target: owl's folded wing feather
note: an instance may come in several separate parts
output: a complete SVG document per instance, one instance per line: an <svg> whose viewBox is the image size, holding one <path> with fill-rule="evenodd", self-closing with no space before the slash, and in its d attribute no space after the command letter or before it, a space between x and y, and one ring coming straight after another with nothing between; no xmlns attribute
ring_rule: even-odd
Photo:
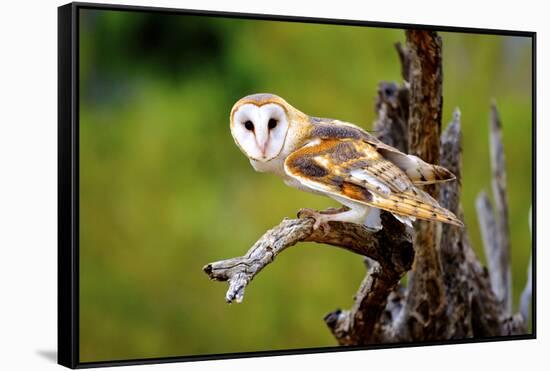
<svg viewBox="0 0 550 371"><path fill-rule="evenodd" d="M315 190L352 200L399 215L437 221L462 226L462 222L451 212L441 207L436 200L415 186L407 174L395 164L380 154L376 147L360 139L344 138L346 139L328 139L319 141L301 148L289 155L285 161L284 167L287 175L297 180L305 186Z"/></svg>
<svg viewBox="0 0 550 371"><path fill-rule="evenodd" d="M364 141L371 145L386 159L393 163L407 175L413 184L420 185L444 182L454 180L455 176L450 171L443 167L426 163L421 159L416 156L406 154L391 146L387 145L371 134L356 125L346 122L331 119L310 117L313 124L312 136L324 139L359 139Z"/></svg>

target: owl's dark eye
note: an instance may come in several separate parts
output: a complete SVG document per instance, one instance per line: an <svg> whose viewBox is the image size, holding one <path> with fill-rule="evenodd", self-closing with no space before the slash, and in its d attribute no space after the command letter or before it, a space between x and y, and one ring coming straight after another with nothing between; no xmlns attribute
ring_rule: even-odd
<svg viewBox="0 0 550 371"><path fill-rule="evenodd" d="M278 122L274 119L270 119L268 123L268 127L270 130L275 128L276 127Z"/></svg>
<svg viewBox="0 0 550 371"><path fill-rule="evenodd" d="M249 120L245 122L244 125L247 130L253 131L254 129L254 123L253 125L252 121Z"/></svg>

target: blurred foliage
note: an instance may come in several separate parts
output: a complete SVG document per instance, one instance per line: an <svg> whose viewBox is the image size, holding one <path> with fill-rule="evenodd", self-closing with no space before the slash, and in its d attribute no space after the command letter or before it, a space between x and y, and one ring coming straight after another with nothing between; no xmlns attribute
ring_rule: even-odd
<svg viewBox="0 0 550 371"><path fill-rule="evenodd" d="M375 118L374 101L378 81L400 81L400 67L393 43L404 40L403 30L269 21L259 21L137 12L81 10L80 19L80 339L81 361L89 361L332 346L337 345L321 318L336 307L348 308L365 272L361 257L317 244L303 244L286 252L249 287L243 305L224 304L225 284L210 282L200 268L208 262L243 254L263 232L302 207L322 208L336 205L330 200L291 189L274 176L255 173L230 137L228 115L233 102L254 91L279 94L305 113L349 121L370 129ZM463 204L470 235L480 255L482 251L474 204L475 197L482 188L490 191L490 165L488 149L489 99L496 97L503 121L508 176L514 291L515 302L524 284L531 243L527 220L531 199L531 39L442 32L444 47L444 121L449 122L455 106L462 111L464 138Z"/></svg>

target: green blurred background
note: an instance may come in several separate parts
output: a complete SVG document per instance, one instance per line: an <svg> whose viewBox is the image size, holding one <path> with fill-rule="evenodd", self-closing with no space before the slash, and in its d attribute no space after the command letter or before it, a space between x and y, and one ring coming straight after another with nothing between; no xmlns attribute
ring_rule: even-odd
<svg viewBox="0 0 550 371"><path fill-rule="evenodd" d="M226 284L209 281L200 268L209 262L243 254L265 231L303 207L323 208L337 205L331 200L290 189L274 176L255 173L230 136L228 115L235 100L254 92L275 92L306 113L348 121L370 129L375 118L374 103L378 81L400 81L400 67L393 43L404 40L404 31L391 29L231 19L138 12L80 10L80 357L82 362L107 360L331 346L337 345L321 318L336 307L348 308L366 270L360 257L341 250L307 242L284 253L248 287L243 305L227 305L224 300ZM527 220L531 201L531 83L531 40L527 38L451 33L443 33L444 97L444 122L450 121L454 107L461 107L464 136L463 206L472 241L484 261L474 202L479 190L491 190L488 144L489 99L496 98L502 116L507 165L515 306L525 281L531 243Z"/></svg>

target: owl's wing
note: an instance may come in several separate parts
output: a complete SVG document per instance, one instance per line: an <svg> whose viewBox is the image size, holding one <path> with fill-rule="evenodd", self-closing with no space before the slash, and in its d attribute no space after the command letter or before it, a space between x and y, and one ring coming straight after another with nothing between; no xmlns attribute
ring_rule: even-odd
<svg viewBox="0 0 550 371"><path fill-rule="evenodd" d="M383 157L391 162L404 172L415 185L420 185L444 182L454 180L456 177L450 171L443 167L426 163L417 156L405 154L397 149L384 143L374 136L356 125L350 123L332 119L323 118L309 117L313 125L312 137L316 137L322 139L361 139L374 147Z"/></svg>
<svg viewBox="0 0 550 371"><path fill-rule="evenodd" d="M378 151L376 147L360 139L344 138L346 139L334 139L318 140L303 147L290 154L285 160L284 168L287 175L297 180L303 185L314 190L352 200L402 216L410 216L428 220L434 220L461 226L462 222L451 212L441 207L435 199L416 187L408 176L396 165L382 156Z"/></svg>

